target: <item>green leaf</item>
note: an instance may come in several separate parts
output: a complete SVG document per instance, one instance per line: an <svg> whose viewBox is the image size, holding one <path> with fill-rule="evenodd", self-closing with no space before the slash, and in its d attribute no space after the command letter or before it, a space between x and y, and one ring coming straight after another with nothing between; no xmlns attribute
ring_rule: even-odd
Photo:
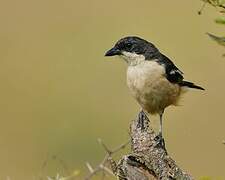
<svg viewBox="0 0 225 180"><path fill-rule="evenodd" d="M225 24L225 17L218 17L220 18L216 18L215 21L216 23L221 24Z"/></svg>

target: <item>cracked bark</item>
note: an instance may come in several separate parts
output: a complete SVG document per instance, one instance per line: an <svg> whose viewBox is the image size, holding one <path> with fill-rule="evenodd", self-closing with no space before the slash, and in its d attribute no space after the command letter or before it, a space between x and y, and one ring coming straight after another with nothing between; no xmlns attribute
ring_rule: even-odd
<svg viewBox="0 0 225 180"><path fill-rule="evenodd" d="M126 155L122 157L116 165L112 163L112 170L119 180L154 180L158 179L163 180L175 179L180 180L193 180L193 178L179 167L176 163L168 154L166 148L162 144L154 131L150 126L150 122L148 118L145 113L141 111L136 119L132 121L130 129L131 143L131 150L132 150L131 154Z"/></svg>

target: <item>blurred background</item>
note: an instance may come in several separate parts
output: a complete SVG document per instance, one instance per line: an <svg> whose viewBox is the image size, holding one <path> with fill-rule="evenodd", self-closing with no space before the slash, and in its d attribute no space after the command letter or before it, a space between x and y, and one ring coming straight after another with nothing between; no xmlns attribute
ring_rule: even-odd
<svg viewBox="0 0 225 180"><path fill-rule="evenodd" d="M131 1L127 0L119 1L98 0L94 1L80 0L41 0L37 1L23 0L0 1L0 81L1 85L0 96L0 114L1 118L0 133L0 179L5 180L8 176L13 180L27 180L36 179L40 176L53 176L66 170L70 173L80 170L80 180L87 173L85 162L89 162L94 166L101 161L105 153L103 149L97 142L97 138L102 138L107 145L112 148L128 140L129 123L136 115L140 108L136 102L131 96L126 85L126 64L118 58L105 58L104 53L120 38L129 35L137 35L154 43L165 54L172 59L181 70L185 72L185 78L197 83L205 88L206 92L192 91L184 95L180 106L168 108L165 114L164 131L168 151L181 167L188 171L196 178L209 175L213 179L225 179L225 145L221 144L225 137L225 121L224 117L225 97L225 60L222 56L224 49L211 40L205 33L211 32L221 36L224 31L223 27L212 22L218 14L214 7L207 6L201 15L196 14L202 5L201 1L190 0L156 1L151 0ZM158 117L151 117L154 127L158 128Z"/></svg>

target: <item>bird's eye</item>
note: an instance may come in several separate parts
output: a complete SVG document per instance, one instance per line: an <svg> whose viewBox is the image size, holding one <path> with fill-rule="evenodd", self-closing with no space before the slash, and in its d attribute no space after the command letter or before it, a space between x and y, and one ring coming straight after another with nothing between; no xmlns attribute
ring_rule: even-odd
<svg viewBox="0 0 225 180"><path fill-rule="evenodd" d="M132 44L131 43L127 43L126 46L127 48L131 48L132 46Z"/></svg>

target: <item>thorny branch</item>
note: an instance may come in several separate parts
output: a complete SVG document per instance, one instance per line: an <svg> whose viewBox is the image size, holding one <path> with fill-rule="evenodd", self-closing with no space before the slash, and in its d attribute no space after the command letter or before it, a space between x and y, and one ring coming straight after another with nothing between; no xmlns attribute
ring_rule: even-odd
<svg viewBox="0 0 225 180"><path fill-rule="evenodd" d="M101 139L98 139L99 144L103 147L107 154L105 156L99 165L98 165L94 168L93 168L88 161L86 164L86 165L90 173L85 177L85 180L89 180L98 173L101 172L103 173L103 178L106 174L106 173L110 175L114 175L114 174L116 170L116 162L112 159L112 155L125 148L129 143L129 141L126 142L120 145L112 150L111 150L105 145ZM111 169L110 170L107 166L107 163L109 163L111 167L110 167Z"/></svg>

